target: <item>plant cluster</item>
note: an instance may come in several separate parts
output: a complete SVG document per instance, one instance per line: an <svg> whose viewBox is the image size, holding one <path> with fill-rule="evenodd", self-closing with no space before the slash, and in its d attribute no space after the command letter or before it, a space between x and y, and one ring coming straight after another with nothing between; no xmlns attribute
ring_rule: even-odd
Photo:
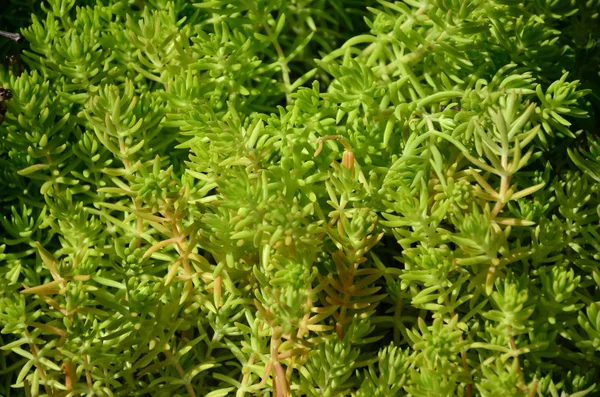
<svg viewBox="0 0 600 397"><path fill-rule="evenodd" d="M0 396L356 396L600 396L600 0L377 0L46 0L39 10L31 0L0 13L4 25L21 23L24 42L0 49L10 61L0 66L0 109L6 109L0 137Z"/></svg>

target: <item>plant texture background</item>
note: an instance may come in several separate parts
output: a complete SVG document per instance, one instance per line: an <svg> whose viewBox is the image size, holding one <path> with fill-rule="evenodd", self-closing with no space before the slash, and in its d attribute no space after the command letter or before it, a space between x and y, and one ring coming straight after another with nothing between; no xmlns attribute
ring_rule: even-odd
<svg viewBox="0 0 600 397"><path fill-rule="evenodd" d="M22 32L25 43L0 42L0 85L13 93L0 101L6 111L0 132L0 396L491 396L599 396L600 388L600 0L407 0L398 2L353 0L44 0L2 2L0 29Z"/></svg>

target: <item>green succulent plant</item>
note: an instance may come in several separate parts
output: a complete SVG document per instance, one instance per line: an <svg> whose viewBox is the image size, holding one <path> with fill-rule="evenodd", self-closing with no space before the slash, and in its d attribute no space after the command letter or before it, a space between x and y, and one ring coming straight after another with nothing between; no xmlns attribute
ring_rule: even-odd
<svg viewBox="0 0 600 397"><path fill-rule="evenodd" d="M55 0L14 2L0 6L0 28L16 34L0 41L0 114L0 396L248 396L599 396L600 356L600 2L596 0L406 0L402 1L338 0Z"/></svg>

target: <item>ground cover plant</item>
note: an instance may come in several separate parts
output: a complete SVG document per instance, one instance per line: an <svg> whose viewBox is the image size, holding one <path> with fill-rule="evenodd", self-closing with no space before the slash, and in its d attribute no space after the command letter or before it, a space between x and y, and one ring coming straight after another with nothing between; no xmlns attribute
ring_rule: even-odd
<svg viewBox="0 0 600 397"><path fill-rule="evenodd" d="M0 29L23 36L0 37L0 301L0 396L570 396L600 396L600 0L377 0L47 0L43 2L10 0L0 6Z"/></svg>

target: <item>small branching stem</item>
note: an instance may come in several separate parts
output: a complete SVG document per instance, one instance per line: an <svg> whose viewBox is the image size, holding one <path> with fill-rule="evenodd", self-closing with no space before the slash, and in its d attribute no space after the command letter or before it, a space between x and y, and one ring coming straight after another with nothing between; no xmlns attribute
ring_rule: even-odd
<svg viewBox="0 0 600 397"><path fill-rule="evenodd" d="M269 25L265 21L264 26L265 30L274 47L276 52L279 59L279 64L281 68L282 77L284 85L286 98L286 103L289 105L292 101L290 90L291 86L290 75L289 76L290 71L286 59L285 54L281 46L277 40L272 30Z"/></svg>

